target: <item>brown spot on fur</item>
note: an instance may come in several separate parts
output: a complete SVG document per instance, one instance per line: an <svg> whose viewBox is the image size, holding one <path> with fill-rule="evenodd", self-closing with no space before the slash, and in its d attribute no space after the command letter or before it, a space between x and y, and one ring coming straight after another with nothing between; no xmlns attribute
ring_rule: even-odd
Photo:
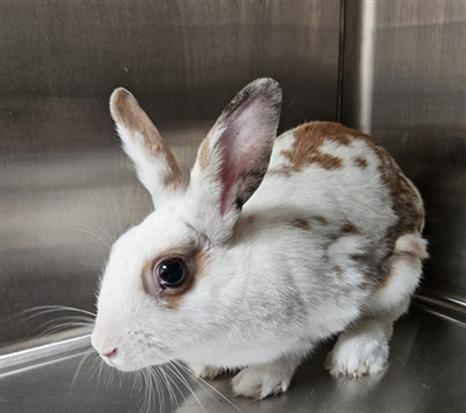
<svg viewBox="0 0 466 413"><path fill-rule="evenodd" d="M312 218L314 219L319 222L319 223L323 225L327 225L328 223L327 219L322 216L316 216Z"/></svg>
<svg viewBox="0 0 466 413"><path fill-rule="evenodd" d="M175 188L183 184L183 178L179 167L173 154L158 130L141 107L133 95L124 88L118 88L112 94L110 100L110 108L111 114L114 120L129 130L138 132L143 136L145 149L155 158L162 157L166 163L166 168L160 171L162 182L165 186Z"/></svg>
<svg viewBox="0 0 466 413"><path fill-rule="evenodd" d="M365 169L367 167L368 163L366 159L360 156L359 156L354 159L354 161L355 165L362 169Z"/></svg>
<svg viewBox="0 0 466 413"><path fill-rule="evenodd" d="M267 175L280 175L288 177L292 176L291 175L291 169L288 167L280 167L282 168L270 169L267 171Z"/></svg>
<svg viewBox="0 0 466 413"><path fill-rule="evenodd" d="M342 278L343 274L343 270L342 267L337 265L333 269L336 275L340 278Z"/></svg>
<svg viewBox="0 0 466 413"><path fill-rule="evenodd" d="M247 218L247 222L249 223L253 223L256 219L257 218L256 215L252 214L250 215L248 215Z"/></svg>
<svg viewBox="0 0 466 413"><path fill-rule="evenodd" d="M363 139L378 157L380 161L378 169L383 181L390 193L392 201L392 207L397 219L396 223L388 229L385 238L385 245L387 252L383 267L388 278L392 265L390 257L393 253L396 240L404 234L414 233L418 233L422 232L424 221L424 211L422 205L422 201L414 185L404 176L399 167L389 153L377 142L369 136L359 131L337 124L346 133L356 139Z"/></svg>
<svg viewBox="0 0 466 413"><path fill-rule="evenodd" d="M421 257L414 253L406 251L402 251L398 252L395 252L387 258L386 265L387 270L382 279L377 287L380 289L386 287L389 283L392 278L397 274L395 266L398 263L404 261L404 264L407 264L412 267L417 267L419 272L422 270Z"/></svg>
<svg viewBox="0 0 466 413"><path fill-rule="evenodd" d="M341 228L341 232L345 234L360 234L360 230L354 225L353 224L348 222L349 223L345 223Z"/></svg>
<svg viewBox="0 0 466 413"><path fill-rule="evenodd" d="M150 294L151 288L149 277L151 277L152 268L153 264L152 260L146 260L144 263L142 271L141 280L142 278L142 287L145 293Z"/></svg>
<svg viewBox="0 0 466 413"><path fill-rule="evenodd" d="M373 148L380 158L381 164L379 168L382 178L390 192L392 203L392 207L397 219L394 225L388 229L385 238L385 245L387 250L386 259L383 266L385 274L384 278L388 280L391 276L393 269L394 262L391 258L396 258L398 254L393 254L396 242L399 237L405 234L422 232L424 220L424 212L422 206L422 202L415 187L403 174L398 166L390 155L378 144L371 140L368 140ZM384 281L384 285L389 281Z"/></svg>
<svg viewBox="0 0 466 413"><path fill-rule="evenodd" d="M417 256L422 256L426 254L424 245L417 241L411 240L405 251L406 252L408 252Z"/></svg>
<svg viewBox="0 0 466 413"><path fill-rule="evenodd" d="M311 164L316 164L325 169L329 170L338 169L342 167L343 162L341 158L325 153L321 152L320 148L326 142L334 142L343 145L350 145L351 141L351 134L346 133L346 130L335 123L331 122L313 122L299 126L293 130L294 140L291 150L283 150L282 154L289 159L291 165L283 170L291 169L293 171L299 171Z"/></svg>
<svg viewBox="0 0 466 413"><path fill-rule="evenodd" d="M206 251L197 248L193 245L189 245L184 247L170 249L162 253L154 259L147 260L143 266L142 279L142 287L147 294L158 297L164 302L168 308L173 309L178 308L181 300L184 295L193 288L204 272L206 266L207 256ZM162 289L159 284L153 273L154 266L163 259L173 258L175 257L182 258L187 268L189 278L180 287L173 289Z"/></svg>
<svg viewBox="0 0 466 413"><path fill-rule="evenodd" d="M282 168L282 173L288 173L301 170L308 165L314 163L328 169L336 169L342 166L342 159L329 155L331 159L323 157L320 148L324 142L335 142L341 145L350 145L353 140L363 140L374 152L380 160L379 173L391 196L393 210L397 217L396 223L388 229L385 238L385 246L387 253L383 267L388 275L390 268L389 258L393 253L396 240L403 234L420 233L424 225L424 212L421 199L414 185L405 177L392 157L381 145L372 138L358 130L352 129L335 122L312 122L297 127L293 132L295 138L292 149L281 152L289 160L291 165ZM355 163L363 169L367 166L367 160L363 158L356 158Z"/></svg>
<svg viewBox="0 0 466 413"><path fill-rule="evenodd" d="M291 225L297 228L305 230L310 230L311 226L309 222L309 221L306 220L301 218L295 218L291 220Z"/></svg>
<svg viewBox="0 0 466 413"><path fill-rule="evenodd" d="M389 190L392 198L393 206L394 211L398 217L398 221L390 231L391 243L392 244L390 250L393 251L394 243L398 237L404 234L421 231L424 219L424 213L417 191L412 183L404 176L396 163L389 153L377 142L371 137L358 130L350 128L335 122L312 122L296 128L300 140L305 141L307 135L312 135L307 137L308 144L301 143L300 146L304 151L309 150L314 151L325 141L332 141L337 142L343 145L349 145L353 139L360 139L365 141L368 145L376 154L380 160L380 164L379 171L385 184ZM300 155L300 159L310 155Z"/></svg>

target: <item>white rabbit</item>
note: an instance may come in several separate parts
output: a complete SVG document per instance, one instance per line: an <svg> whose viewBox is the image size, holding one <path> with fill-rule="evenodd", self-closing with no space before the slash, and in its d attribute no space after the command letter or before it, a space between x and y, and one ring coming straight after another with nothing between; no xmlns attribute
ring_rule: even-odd
<svg viewBox="0 0 466 413"><path fill-rule="evenodd" d="M407 308L421 277L422 259L426 257L426 243L421 237L424 220L423 204L419 193L384 149L363 133L332 122L309 122L276 137L281 101L281 89L273 79L258 79L247 85L225 109L200 146L189 184L185 183L175 159L159 132L131 94L123 88L115 89L109 106L125 150L134 162L140 179L152 197L155 211L120 237L113 245L98 297L98 312L91 342L107 363L123 371L130 371L176 359L185 362L200 376L212 376L225 369L241 369L232 380L233 392L238 395L259 398L286 391L298 365L320 340L341 333L327 361L331 374L356 376L379 373L387 363L392 324Z"/></svg>

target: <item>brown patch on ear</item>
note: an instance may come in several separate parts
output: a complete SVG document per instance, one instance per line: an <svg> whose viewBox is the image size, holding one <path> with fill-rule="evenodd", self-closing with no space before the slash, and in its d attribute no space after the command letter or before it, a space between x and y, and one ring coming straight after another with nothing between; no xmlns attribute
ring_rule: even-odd
<svg viewBox="0 0 466 413"><path fill-rule="evenodd" d="M202 170L203 169L207 169L207 168L209 164L209 145L208 138L205 138L200 145L198 150L197 159Z"/></svg>
<svg viewBox="0 0 466 413"><path fill-rule="evenodd" d="M110 99L110 110L112 117L116 123L131 131L135 131L141 134L144 140L144 145L148 153L155 158L160 157L164 158L166 165L166 169L162 171L165 174L162 179L163 185L174 188L183 185L183 178L179 167L173 154L158 130L144 111L140 106L136 99L130 92L125 89L120 87L113 92Z"/></svg>
<svg viewBox="0 0 466 413"><path fill-rule="evenodd" d="M360 156L359 156L354 159L354 161L355 165L360 168L363 169L365 169L367 167L368 163L366 159Z"/></svg>
<svg viewBox="0 0 466 413"><path fill-rule="evenodd" d="M310 230L311 228L310 222L306 220L301 218L295 218L291 220L291 225L297 228L305 230Z"/></svg>
<svg viewBox="0 0 466 413"><path fill-rule="evenodd" d="M132 93L121 87L116 89L115 89L110 98L110 112L115 122L119 123L127 129L143 132L146 120L141 121L141 117L140 113L142 110Z"/></svg>
<svg viewBox="0 0 466 413"><path fill-rule="evenodd" d="M159 299L166 304L167 308L174 309L178 308L183 296L193 288L204 273L208 256L206 251L195 247L194 245L186 245L188 246L168 250L160 254L156 258L148 260L144 263L142 274L142 285L143 289L147 294ZM182 258L187 268L189 279L180 287L173 289L162 289L158 283L158 281L153 274L153 268L160 260L172 257Z"/></svg>

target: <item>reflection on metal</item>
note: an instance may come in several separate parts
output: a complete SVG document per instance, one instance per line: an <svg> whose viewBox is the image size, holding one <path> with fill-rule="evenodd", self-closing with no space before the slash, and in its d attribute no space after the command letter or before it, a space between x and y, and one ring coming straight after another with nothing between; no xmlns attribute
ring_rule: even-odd
<svg viewBox="0 0 466 413"><path fill-rule="evenodd" d="M71 357L76 357L76 354L82 354L82 351L90 349L90 334L68 339L59 341L55 341L44 345L36 346L32 348L7 354L0 356L0 380L6 376L12 374L18 374L40 366L44 366L48 363L54 363L60 360L64 360Z"/></svg>
<svg viewBox="0 0 466 413"><path fill-rule="evenodd" d="M466 304L463 300L452 298L445 294L437 297L429 291L423 295L416 295L413 301L416 305L423 308L424 310L433 312L436 314L443 314L453 320L463 324L466 328Z"/></svg>
<svg viewBox="0 0 466 413"><path fill-rule="evenodd" d="M360 42L361 54L359 66L359 80L361 87L361 103L359 124L361 130L367 133L371 134L372 107L372 103L374 76L374 52L376 31L375 28L376 8L377 2L373 1L366 1L362 7L361 26L361 33Z"/></svg>
<svg viewBox="0 0 466 413"><path fill-rule="evenodd" d="M379 412L383 411L404 412L463 412L464 375L466 336L466 328L425 313L413 311L409 316L397 322L392 343L392 351L388 368L379 375L356 380L332 378L323 367L325 355L330 350L332 343L326 343L320 346L298 370L286 395L257 402L232 396L228 377L206 383L194 381L180 366L178 373L165 367L165 373L171 376L163 382L160 373L156 382L149 383L153 396L151 401L143 400L149 395L149 389L143 385L140 374L118 374L106 366L101 374L97 373L98 365L91 354L79 367L85 347L74 349L74 357L67 351L65 342L55 363L37 359L29 368L0 378L0 411L11 413L36 413L39 409L48 413L63 412L145 412L210 413L243 411L252 413L287 412ZM214 392L209 386L222 393L235 405L236 409ZM174 393L168 392L168 384L172 387Z"/></svg>

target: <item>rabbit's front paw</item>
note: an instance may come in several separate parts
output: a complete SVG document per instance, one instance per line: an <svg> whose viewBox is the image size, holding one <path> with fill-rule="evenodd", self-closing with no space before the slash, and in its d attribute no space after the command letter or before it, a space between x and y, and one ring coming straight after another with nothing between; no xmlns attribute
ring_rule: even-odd
<svg viewBox="0 0 466 413"><path fill-rule="evenodd" d="M232 384L234 395L252 398L256 400L260 400L270 396L274 396L287 390L289 386L293 373L289 368L272 365L264 365L245 368L238 373L232 380Z"/></svg>

